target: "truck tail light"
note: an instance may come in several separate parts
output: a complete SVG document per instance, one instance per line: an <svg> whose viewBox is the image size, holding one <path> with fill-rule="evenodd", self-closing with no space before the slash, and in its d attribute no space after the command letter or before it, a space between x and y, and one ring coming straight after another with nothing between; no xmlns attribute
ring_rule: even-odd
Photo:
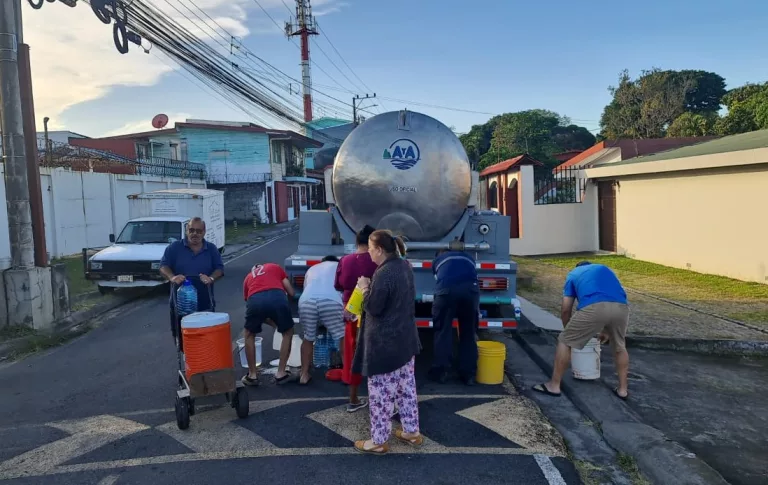
<svg viewBox="0 0 768 485"><path fill-rule="evenodd" d="M508 282L508 278L500 277L480 277L478 279L480 290L487 291L500 291L507 290L509 286Z"/></svg>
<svg viewBox="0 0 768 485"><path fill-rule="evenodd" d="M295 287L299 288L303 288L305 277L304 275L297 275L293 277L293 283Z"/></svg>

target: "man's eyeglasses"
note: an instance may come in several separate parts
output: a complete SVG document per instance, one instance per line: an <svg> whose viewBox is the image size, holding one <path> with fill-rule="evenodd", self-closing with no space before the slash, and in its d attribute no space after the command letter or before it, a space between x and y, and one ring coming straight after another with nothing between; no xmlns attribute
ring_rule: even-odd
<svg viewBox="0 0 768 485"><path fill-rule="evenodd" d="M202 234L204 233L204 229L190 228L188 228L187 231L188 233L193 234Z"/></svg>

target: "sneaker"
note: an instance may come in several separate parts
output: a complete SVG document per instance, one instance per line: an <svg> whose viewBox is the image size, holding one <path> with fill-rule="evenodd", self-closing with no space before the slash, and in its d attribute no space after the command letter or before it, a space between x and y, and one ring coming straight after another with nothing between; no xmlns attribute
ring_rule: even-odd
<svg viewBox="0 0 768 485"><path fill-rule="evenodd" d="M346 411L349 413L352 413L364 408L368 406L368 401L365 399L360 399L358 403L354 404L352 403L348 403L346 407Z"/></svg>

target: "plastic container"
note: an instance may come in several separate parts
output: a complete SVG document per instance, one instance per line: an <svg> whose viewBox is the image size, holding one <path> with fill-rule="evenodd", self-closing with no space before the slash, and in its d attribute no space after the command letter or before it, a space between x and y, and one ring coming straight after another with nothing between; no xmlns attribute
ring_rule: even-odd
<svg viewBox="0 0 768 485"><path fill-rule="evenodd" d="M360 288L356 286L351 295L348 301L346 308L347 311L359 317L363 311L363 303L364 297L363 292Z"/></svg>
<svg viewBox="0 0 768 485"><path fill-rule="evenodd" d="M287 366L292 367L301 367L301 353L300 349L302 342L301 336L293 335L291 342L291 349L287 363ZM279 351L282 344L282 336L279 332L275 331L273 335L273 349ZM270 365L274 366L278 366L279 359L270 360Z"/></svg>
<svg viewBox="0 0 768 485"><path fill-rule="evenodd" d="M247 358L245 352L245 341L244 337L237 340L237 343L241 367L248 368ZM256 367L260 367L262 362L262 337L254 337L256 350L255 355L255 363Z"/></svg>
<svg viewBox="0 0 768 485"><path fill-rule="evenodd" d="M582 350L572 348L571 353L571 365L574 378L582 380L595 380L600 378L601 362L601 349L600 344L597 338L591 338Z"/></svg>
<svg viewBox="0 0 768 485"><path fill-rule="evenodd" d="M325 334L321 334L316 337L314 344L313 357L313 366L317 368L321 368L328 367L329 363L329 351L328 340Z"/></svg>
<svg viewBox="0 0 768 485"><path fill-rule="evenodd" d="M504 373L504 365L506 354L506 348L503 343L492 341L477 341L479 357L478 362L476 379L479 384L497 385L503 383Z"/></svg>
<svg viewBox="0 0 768 485"><path fill-rule="evenodd" d="M188 378L196 374L230 368L234 368L234 362L231 343L231 330L230 317L227 313L197 312L182 318L181 325L184 342L186 374Z"/></svg>
<svg viewBox="0 0 768 485"><path fill-rule="evenodd" d="M198 296L197 291L187 278L182 285L177 289L176 300L176 304L177 314L181 317L197 312L198 302Z"/></svg>

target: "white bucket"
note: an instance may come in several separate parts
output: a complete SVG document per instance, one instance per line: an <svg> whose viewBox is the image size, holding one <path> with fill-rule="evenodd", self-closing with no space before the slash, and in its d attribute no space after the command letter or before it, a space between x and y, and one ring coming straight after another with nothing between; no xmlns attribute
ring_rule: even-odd
<svg viewBox="0 0 768 485"><path fill-rule="evenodd" d="M291 350L288 358L287 366L292 367L301 367L301 351L300 351L302 340L300 336L294 335L292 338ZM273 350L280 350L282 342L282 335L275 330L273 340Z"/></svg>
<svg viewBox="0 0 768 485"><path fill-rule="evenodd" d="M582 350L573 348L571 352L572 357L571 362L572 371L574 379L587 380L595 380L600 378L601 362L600 358L601 352L600 344L597 338L591 338Z"/></svg>
<svg viewBox="0 0 768 485"><path fill-rule="evenodd" d="M240 361L243 368L248 368L248 365L245 352L245 338L241 338L237 340L237 343ZM255 361L256 367L261 366L262 358L262 337L254 336L256 352L255 353Z"/></svg>

